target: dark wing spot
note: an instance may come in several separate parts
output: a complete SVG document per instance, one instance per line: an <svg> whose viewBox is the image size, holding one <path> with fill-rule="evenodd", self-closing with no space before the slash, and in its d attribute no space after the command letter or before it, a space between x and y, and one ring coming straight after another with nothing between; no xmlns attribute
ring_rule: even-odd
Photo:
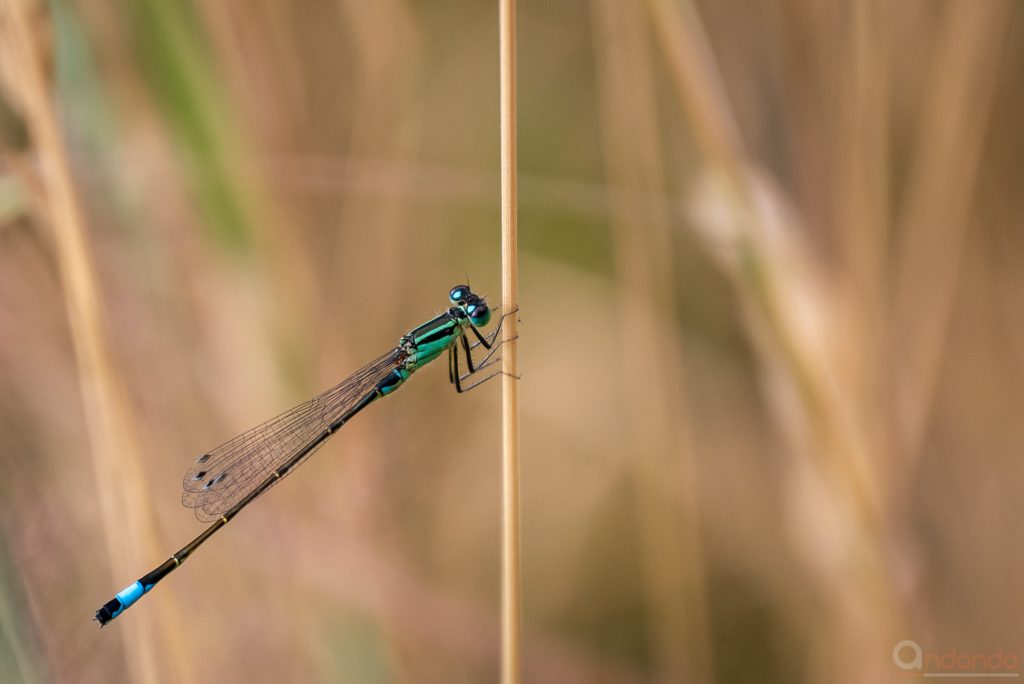
<svg viewBox="0 0 1024 684"><path fill-rule="evenodd" d="M194 481L198 481L202 479L206 476L207 472L207 471L203 470L196 473L192 479Z"/></svg>
<svg viewBox="0 0 1024 684"><path fill-rule="evenodd" d="M214 484L214 480L212 479L210 480L204 484L203 489L206 490L210 489L213 485Z"/></svg>
<svg viewBox="0 0 1024 684"><path fill-rule="evenodd" d="M211 455L207 453L202 455L198 458L196 459L196 463L199 464L205 463L207 461L211 458Z"/></svg>
<svg viewBox="0 0 1024 684"><path fill-rule="evenodd" d="M213 485L219 484L221 482L227 477L228 473L224 472L219 475L212 481Z"/></svg>

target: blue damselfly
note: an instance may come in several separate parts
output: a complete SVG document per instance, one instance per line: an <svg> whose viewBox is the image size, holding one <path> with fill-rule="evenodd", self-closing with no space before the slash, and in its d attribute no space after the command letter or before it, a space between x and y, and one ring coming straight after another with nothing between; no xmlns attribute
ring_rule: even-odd
<svg viewBox="0 0 1024 684"><path fill-rule="evenodd" d="M450 308L402 336L394 348L324 393L234 438L196 459L183 478L182 504L193 509L199 520L212 523L207 529L159 566L120 592L94 614L101 627L117 617L186 560L192 553L245 507L291 472L321 446L350 419L370 404L393 393L417 370L447 352L449 380L461 394L502 372L495 371L464 386L463 381L499 361L491 358L501 343L495 344L504 316L491 334L484 336L479 329L490 322L492 313L486 302L466 285L458 285L449 292ZM479 362L474 362L472 350L481 345L488 351ZM469 370L461 375L459 365L460 345ZM472 345L467 337L471 334L477 339Z"/></svg>

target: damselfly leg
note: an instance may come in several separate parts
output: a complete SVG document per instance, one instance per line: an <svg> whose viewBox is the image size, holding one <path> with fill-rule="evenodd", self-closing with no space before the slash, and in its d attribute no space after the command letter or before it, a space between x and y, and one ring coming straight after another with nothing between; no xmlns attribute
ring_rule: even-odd
<svg viewBox="0 0 1024 684"><path fill-rule="evenodd" d="M504 320L509 316L518 312L518 308L501 316L495 330L484 337L475 326L470 325L469 328L479 340L468 347L469 350L475 349L482 345L489 352L479 361L476 370L470 358L469 364L471 373L487 365L489 360L497 349L502 345L504 341L495 343L495 341L500 333ZM466 354L469 355L468 349Z"/></svg>
<svg viewBox="0 0 1024 684"><path fill-rule="evenodd" d="M483 366L478 367L477 371L472 371L460 376L458 357L459 355L458 349L453 346L449 351L449 374L456 389L457 393L462 393L467 392L481 385L494 377L502 374L502 371L498 371L487 376L467 386L462 386L462 380L470 377L480 370Z"/></svg>
<svg viewBox="0 0 1024 684"><path fill-rule="evenodd" d="M449 351L449 377L457 392L462 393L471 390L500 375L507 374L502 371L496 371L466 386L462 386L462 381L474 376L484 369L492 366L501 361L501 356L492 359L493 355L503 344L506 340L495 341L500 333L501 327L506 317L517 313L518 308L501 316L495 331L485 337L472 325L467 326L479 340L477 343L470 345L464 335L462 343L469 368L467 373L461 374L459 370L458 355L458 348L453 346ZM474 363L471 350L481 345L489 351L479 362ZM510 376L520 380L522 376ZM519 339L517 335L511 339Z"/></svg>
<svg viewBox="0 0 1024 684"><path fill-rule="evenodd" d="M494 342L500 334L504 320L509 316L518 312L518 306L516 309L500 316L498 324L493 332L485 336L481 334L475 326L471 326L472 331L479 341L472 344L470 349L475 349L482 345L486 349L490 350L493 346ZM502 307L498 307L495 312L496 314Z"/></svg>

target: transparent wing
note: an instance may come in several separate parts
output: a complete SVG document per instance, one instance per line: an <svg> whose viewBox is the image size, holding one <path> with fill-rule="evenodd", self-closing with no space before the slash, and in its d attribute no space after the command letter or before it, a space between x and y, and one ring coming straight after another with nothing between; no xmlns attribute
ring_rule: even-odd
<svg viewBox="0 0 1024 684"><path fill-rule="evenodd" d="M314 398L230 440L196 459L183 478L182 505L194 509L198 519L205 522L216 520L320 434L368 392L395 367L399 356L399 350L392 350L369 364L339 384ZM304 456L303 461L316 450Z"/></svg>

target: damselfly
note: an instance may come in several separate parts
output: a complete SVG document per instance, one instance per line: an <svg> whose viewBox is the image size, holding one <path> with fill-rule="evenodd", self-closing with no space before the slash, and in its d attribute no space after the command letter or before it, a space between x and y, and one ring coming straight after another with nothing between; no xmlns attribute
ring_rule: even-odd
<svg viewBox="0 0 1024 684"><path fill-rule="evenodd" d="M492 313L486 302L466 285L458 285L449 292L450 308L401 337L396 347L324 393L238 436L196 459L183 478L182 504L193 509L200 520L214 523L162 564L120 592L95 613L95 618L103 626L118 616L186 560L193 552L250 503L295 469L350 419L370 404L393 393L417 370L447 352L449 379L459 393L464 392L501 373L497 370L464 386L463 381L497 362L492 356L500 345L495 343L507 312L491 334L484 336L479 329L490 322ZM488 352L479 362L474 362L472 350L481 344ZM459 346L464 351L468 372L460 375ZM470 344L468 334L475 336L477 342Z"/></svg>

